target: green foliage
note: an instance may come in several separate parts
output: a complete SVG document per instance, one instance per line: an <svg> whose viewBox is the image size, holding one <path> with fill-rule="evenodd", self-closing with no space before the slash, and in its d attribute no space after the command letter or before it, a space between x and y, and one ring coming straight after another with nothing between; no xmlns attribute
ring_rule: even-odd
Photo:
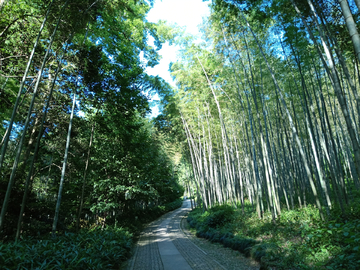
<svg viewBox="0 0 360 270"><path fill-rule="evenodd" d="M28 238L18 242L4 243L0 243L0 261L1 269L118 269L120 263L129 256L132 243L132 234L121 228L108 228L104 230L96 229L89 231L83 231L78 234L69 233L53 238L39 240Z"/></svg>
<svg viewBox="0 0 360 270"><path fill-rule="evenodd" d="M100 224L104 227L122 224L136 230L145 222L179 206L179 199L184 191L174 170L175 164L164 146L164 140L145 116L150 111L147 94L169 91L169 85L159 77L148 76L145 72L146 66L154 66L159 60L158 50L165 41L175 39L178 31L162 22L158 24L146 22L146 15L153 1L118 1L114 2L79 0L66 6L44 72L40 80L39 93L30 122L31 134L26 135L24 150L16 177L1 238L9 242L14 238L26 178L34 152L36 137L41 136L39 152L35 158L34 173L25 207L22 230L23 237L41 237L49 233L53 219L55 203L58 193L60 176L69 121L72 93L77 95L77 106L73 123L58 225L58 233L77 231L77 224L85 230ZM6 15L0 18L0 52L1 56L0 93L0 114L0 134L3 135L12 111L22 75L42 22L49 6L50 0L20 1L8 0L1 11ZM35 81L33 77L39 69L52 32L65 2L54 0L50 10L49 16L42 33L21 98L21 105L15 119L16 131L22 132L29 98ZM0 201L3 201L13 161L13 153L18 146L18 137L13 130L3 165L0 171ZM54 85L54 91L41 135L39 127L51 84L58 66L61 70ZM153 47L146 43L151 35L155 39Z"/></svg>
<svg viewBox="0 0 360 270"><path fill-rule="evenodd" d="M239 251L262 263L264 267L274 267L278 269L358 269L360 265L360 221L357 217L345 221L333 220L322 222L316 207L311 205L305 208L283 211L281 216L276 220L276 224L272 223L271 215L265 215L263 219L259 220L256 214L251 211L250 204L246 205L244 214L240 208L230 210L232 218L220 226L209 226L211 217L215 217L225 209L232 208L228 205L214 207L203 213L201 209L196 209L189 213L188 220L190 226L196 230L196 235L212 242L218 242L229 248ZM346 211L354 211L350 206ZM331 214L337 213L336 208Z"/></svg>
<svg viewBox="0 0 360 270"><path fill-rule="evenodd" d="M360 265L360 219L354 219L349 221L339 223L336 221L330 221L325 224L317 224L314 226L303 226L302 231L302 238L304 239L304 243L302 247L304 251L310 253L312 258L311 259L317 262L330 259L327 264L327 269L357 269Z"/></svg>
<svg viewBox="0 0 360 270"><path fill-rule="evenodd" d="M134 218L136 215L137 219L136 220L130 219L132 220L125 220L124 224L130 228L134 230L140 230L138 229L142 227L142 225L154 220L164 214L170 211L172 211L182 206L183 201L180 197L174 201L166 204L165 205L161 205L145 208L147 209L140 210L142 209L137 209L137 211L133 213Z"/></svg>
<svg viewBox="0 0 360 270"><path fill-rule="evenodd" d="M0 242L0 261L1 269L119 269L121 263L130 257L130 250L134 239L134 235L128 231L130 230L137 233L142 229L142 225L155 219L167 212L174 210L182 206L183 200L178 198L176 201L160 206L152 207L141 213L133 213L140 215L135 224L127 223L128 229L107 226L102 230L99 226L89 230L83 230L78 233L72 233L66 232L62 234L58 234L55 238L43 237L39 240L38 238L26 237L17 242Z"/></svg>
<svg viewBox="0 0 360 270"><path fill-rule="evenodd" d="M235 210L232 206L228 205L219 205L209 209L209 210L204 213L202 213L200 209L196 209L192 211L189 215L187 219L191 227L196 228L197 232L196 233L197 236L207 239L212 242L217 242L221 243L226 247L239 251L245 254L246 256L250 256L251 249L254 245L258 243L256 240L246 237L236 236L231 232L229 232L229 227L224 227L234 221L234 216Z"/></svg>
<svg viewBox="0 0 360 270"><path fill-rule="evenodd" d="M220 205L213 207L209 210L209 215L207 215L204 221L204 224L210 228L219 228L232 221L234 212L234 208L230 206L225 204L226 205Z"/></svg>
<svg viewBox="0 0 360 270"><path fill-rule="evenodd" d="M169 203L165 205L165 211L168 212L176 209L181 207L183 202L184 201L180 198L175 201L170 203Z"/></svg>
<svg viewBox="0 0 360 270"><path fill-rule="evenodd" d="M250 253L251 257L258 261L261 261L263 257L266 258L270 259L277 258L281 256L281 250L278 245L277 245L274 243L260 243L253 246L252 247L250 251Z"/></svg>
<svg viewBox="0 0 360 270"><path fill-rule="evenodd" d="M352 194L350 195L352 198L347 207L343 211L338 204L334 205L334 206L331 211L331 215L330 219L339 222L356 219L356 218L360 217L360 190L352 190L351 192Z"/></svg>

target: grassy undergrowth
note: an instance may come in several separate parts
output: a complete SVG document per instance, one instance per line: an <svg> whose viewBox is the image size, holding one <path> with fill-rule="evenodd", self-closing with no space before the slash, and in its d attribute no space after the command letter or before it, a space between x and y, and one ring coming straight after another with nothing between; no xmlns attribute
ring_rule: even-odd
<svg viewBox="0 0 360 270"><path fill-rule="evenodd" d="M310 205L306 208L284 211L277 219L275 224L271 221L271 214L265 214L264 218L260 220L252 210L251 204L247 203L243 213L240 207L236 208L228 205L216 206L203 213L202 209L195 209L188 216L189 225L196 230L197 236L216 242L221 243L225 246L241 252L262 263L264 268L275 269L360 269L360 204L350 205L345 213L341 212L337 209L332 210L331 215L327 221L321 221L318 211L315 207Z"/></svg>
<svg viewBox="0 0 360 270"><path fill-rule="evenodd" d="M136 224L123 224L130 227L118 228L108 226L103 229L99 228L85 229L78 233L69 232L63 232L53 238L49 235L43 235L37 238L27 237L17 242L10 241L6 242L0 242L0 269L65 269L69 270L98 269L120 269L121 264L131 256L131 248L135 239L135 235L142 229L144 224L155 219L165 213L178 208L182 205L182 200L180 199L163 206L157 206L143 213L136 213L139 215Z"/></svg>
<svg viewBox="0 0 360 270"><path fill-rule="evenodd" d="M120 263L129 256L132 243L132 234L122 228L118 229L108 228L104 230L97 229L79 233L66 233L55 238L45 238L41 240L28 238L18 242L10 242L6 244L0 245L0 268L3 269L118 269Z"/></svg>

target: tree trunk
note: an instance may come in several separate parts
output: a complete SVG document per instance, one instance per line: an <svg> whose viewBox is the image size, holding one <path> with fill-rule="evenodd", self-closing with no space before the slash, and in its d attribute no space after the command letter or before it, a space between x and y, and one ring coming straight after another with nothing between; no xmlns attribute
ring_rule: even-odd
<svg viewBox="0 0 360 270"><path fill-rule="evenodd" d="M3 145L1 150L0 161L0 172L2 167L2 166L9 139L13 125L15 118L20 99L21 94L25 85L25 82L32 62L36 48L40 39L41 34L47 20L52 4L55 0L52 0L47 10L47 12L40 28L35 42L28 61L27 64L20 86L14 106L10 121L9 122L8 131L3 141ZM1 232L2 222L0 219L0 230ZM1 9L1 4L0 7Z"/></svg>
<svg viewBox="0 0 360 270"><path fill-rule="evenodd" d="M348 2L347 0L338 0L339 3L345 20L346 25L348 29L355 51L358 61L360 61L360 37L358 32L357 27L349 7ZM311 1L308 1L310 5Z"/></svg>
<svg viewBox="0 0 360 270"><path fill-rule="evenodd" d="M241 14L253 36L265 61L266 63L272 78L275 85L275 88L281 99L281 101L288 117L289 122L291 127L303 161L308 178L309 179L312 191L315 198L315 201L320 214L321 219L324 220L321 204L319 200L315 184L313 180L308 161L306 156L302 145L298 136L297 131L293 123L293 120L291 115L288 109L282 93L276 79L274 74L260 45L250 25L243 14L241 12Z"/></svg>
<svg viewBox="0 0 360 270"><path fill-rule="evenodd" d="M55 212L52 228L52 236L54 237L56 236L56 232L59 214L61 201L63 187L64 181L67 162L68 157L68 153L70 145L70 138L71 132L74 113L76 102L76 86L74 86L73 97L73 102L72 107L69 124L67 138L65 151L63 164L61 173L61 177L58 194Z"/></svg>
<svg viewBox="0 0 360 270"><path fill-rule="evenodd" d="M35 86L33 95L28 112L24 127L16 155L9 181L0 216L0 231L2 230L5 216L7 209L13 184L14 184L15 176L19 160L22 149L23 144L26 133L30 120L38 89L41 77L46 64L47 58L51 49L52 44L60 22L61 16L60 15L55 28L49 42L49 44L44 57L43 62L38 73L38 78ZM62 14L64 9L67 3L63 7L60 14ZM3 147L3 151L5 151L6 146L5 142ZM13 113L16 111L17 107L15 104ZM9 124L9 126L9 132L11 129ZM26 71L28 71L28 67ZM18 93L21 94L21 92ZM20 95L17 96L20 97Z"/></svg>
<svg viewBox="0 0 360 270"><path fill-rule="evenodd" d="M306 28L317 49L319 56L322 61L324 66L332 81L333 87L342 111L350 137L353 148L357 171L359 178L360 176L360 148L359 143L356 136L354 128L351 121L349 111L343 94L341 88L338 75L335 66L331 53L325 41L323 31L319 25L317 20L315 20L321 39L324 50L329 64L327 65L324 59L322 54L317 45L316 39L314 37L309 27L295 3L294 0L291 1L296 11L300 16L304 25ZM316 14L311 2L308 0L308 2L315 18L317 18L317 14Z"/></svg>
<svg viewBox="0 0 360 270"><path fill-rule="evenodd" d="M86 177L88 169L88 164L89 166L91 148L93 140L95 123L93 123L92 126L90 140L88 148L87 158L85 166L82 189L80 202L79 209L77 217L76 226L76 230L79 231L80 219L82 212L83 207L85 190L86 184Z"/></svg>

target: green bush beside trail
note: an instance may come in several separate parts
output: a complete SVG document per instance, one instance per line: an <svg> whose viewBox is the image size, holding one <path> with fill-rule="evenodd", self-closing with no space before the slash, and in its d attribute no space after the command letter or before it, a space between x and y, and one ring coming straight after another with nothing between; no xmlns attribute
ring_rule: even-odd
<svg viewBox="0 0 360 270"><path fill-rule="evenodd" d="M119 269L121 264L130 257L135 234L142 228L140 223L130 228L134 233L130 233L128 228L116 228L109 226L103 229L99 228L95 228L90 230L83 230L78 233L74 233L66 232L54 238L50 236L45 236L40 239L32 238L28 237L17 242L0 242L0 269L65 269L69 270L98 269ZM165 213L181 207L182 203L182 198L162 206L157 206L152 208L141 217L139 217L140 222L147 222L155 219Z"/></svg>
<svg viewBox="0 0 360 270"><path fill-rule="evenodd" d="M66 233L60 236L39 240L29 238L18 242L11 242L4 244L0 244L0 268L3 269L95 269L118 269L119 265L122 261L126 260L130 253L133 235L121 228L116 229L112 228L107 228L103 230L98 229L76 233Z"/></svg>
<svg viewBox="0 0 360 270"><path fill-rule="evenodd" d="M228 205L216 206L204 212L200 209L196 209L189 213L188 220L190 227L194 228L198 237L205 238L212 242L216 242L240 252L260 262L264 268L274 269L349 269L353 270L360 269L360 219L355 206L348 209L346 213L340 213L337 208L332 209L328 221L322 221L319 216L318 211L313 205L303 208L283 212L273 224L270 213L266 213L261 221L252 209L250 204L246 204L244 213L240 207L236 208Z"/></svg>

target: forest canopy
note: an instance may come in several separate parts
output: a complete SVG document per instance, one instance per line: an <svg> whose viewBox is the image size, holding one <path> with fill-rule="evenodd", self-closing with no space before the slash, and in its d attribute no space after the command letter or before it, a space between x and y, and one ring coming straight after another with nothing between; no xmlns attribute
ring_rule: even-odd
<svg viewBox="0 0 360 270"><path fill-rule="evenodd" d="M1 124L0 189L1 207L0 226L2 239L16 238L71 229L76 230L96 224L102 226L121 224L127 225L151 208L172 202L184 194L174 170L174 162L162 143L159 133L146 117L150 112L149 97L158 91L164 91L170 86L159 77L150 76L145 73L145 68L156 65L159 58L158 51L166 40L171 41L174 37L173 31L162 22L157 24L148 22L145 17L152 5L151 1L25 1L1 1L0 38L0 101L1 105L0 116ZM148 43L150 38L154 41L153 46Z"/></svg>

